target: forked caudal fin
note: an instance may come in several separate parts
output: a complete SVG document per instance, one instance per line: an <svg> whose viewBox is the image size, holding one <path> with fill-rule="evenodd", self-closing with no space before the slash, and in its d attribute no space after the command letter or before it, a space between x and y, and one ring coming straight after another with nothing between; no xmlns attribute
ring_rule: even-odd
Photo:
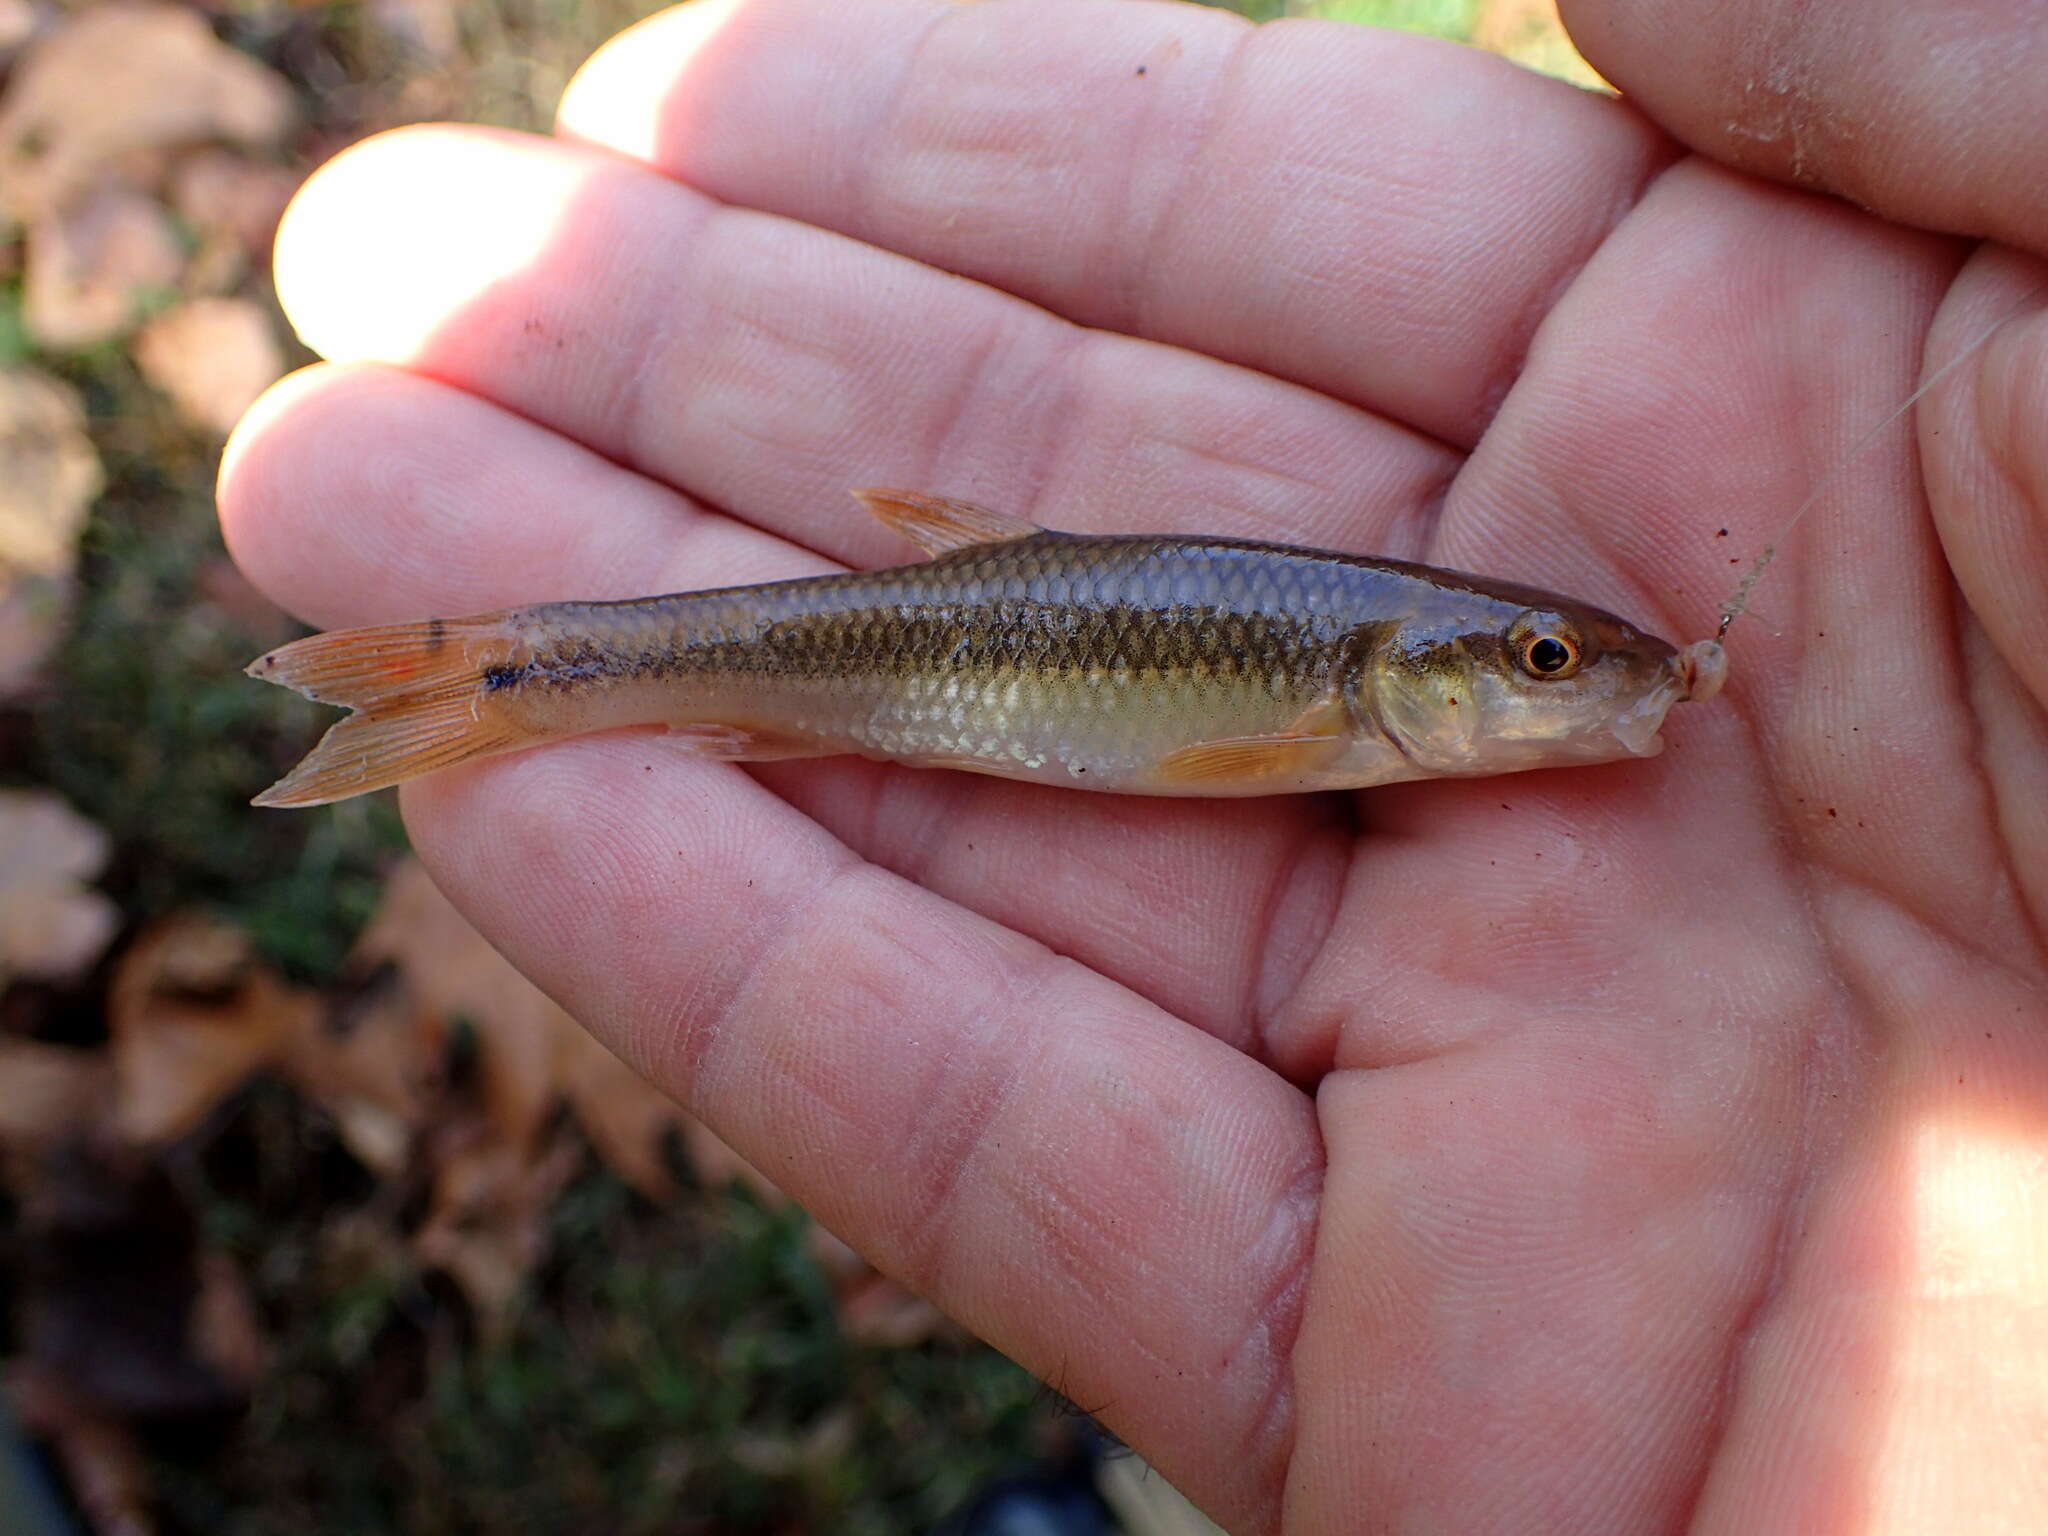
<svg viewBox="0 0 2048 1536"><path fill-rule="evenodd" d="M416 622L312 635L269 652L249 665L247 675L285 686L319 702L348 706L355 712L332 726L299 766L252 801L257 806L307 807L351 797L478 757L524 745L533 738L490 701L486 670L507 658L513 646L502 618Z"/></svg>

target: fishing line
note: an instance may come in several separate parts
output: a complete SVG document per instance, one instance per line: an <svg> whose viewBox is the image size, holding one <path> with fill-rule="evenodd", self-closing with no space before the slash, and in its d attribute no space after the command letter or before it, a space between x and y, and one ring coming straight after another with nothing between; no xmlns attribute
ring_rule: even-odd
<svg viewBox="0 0 2048 1536"><path fill-rule="evenodd" d="M1724 641L1733 622L1746 613L1754 589L1776 557L1779 548L1834 483L1892 426L1958 367L1973 357L1997 332L2019 316L2048 291L2048 285L2032 290L2020 304L1988 325L1957 354L1922 382L1904 401L1860 437L1843 458L1822 476L1771 542L1766 544L1730 598L1722 603L1715 641Z"/></svg>

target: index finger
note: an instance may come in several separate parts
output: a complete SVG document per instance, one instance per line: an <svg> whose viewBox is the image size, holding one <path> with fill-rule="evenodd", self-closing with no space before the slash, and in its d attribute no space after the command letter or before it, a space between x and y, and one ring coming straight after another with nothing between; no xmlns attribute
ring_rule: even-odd
<svg viewBox="0 0 2048 1536"><path fill-rule="evenodd" d="M560 131L644 160L722 200L789 215L1002 287L1081 323L1174 343L1292 379L1467 447L1478 438L1548 304L1672 155L1671 146L1625 106L1445 43L1334 23L1288 21L1257 29L1216 10L1115 0L992 0L967 7L946 0L694 0L620 35L587 65L564 98Z"/></svg>

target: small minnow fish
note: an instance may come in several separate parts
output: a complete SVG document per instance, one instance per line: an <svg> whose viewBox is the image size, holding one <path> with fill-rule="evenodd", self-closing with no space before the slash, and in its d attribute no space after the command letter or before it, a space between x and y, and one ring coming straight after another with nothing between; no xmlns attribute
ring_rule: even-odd
<svg viewBox="0 0 2048 1536"><path fill-rule="evenodd" d="M1243 796L1340 789L1656 755L1668 708L1719 692L1727 662L1715 640L1677 648L1604 611L1543 591L1415 564L1235 539L1062 533L965 503L896 491L866 489L855 496L932 557L918 565L618 602L558 602L483 615L312 635L259 657L248 673L354 711L256 805L313 806L377 789L473 759L607 728L664 724L710 758L753 761L845 754L1099 791L1172 796Z"/></svg>

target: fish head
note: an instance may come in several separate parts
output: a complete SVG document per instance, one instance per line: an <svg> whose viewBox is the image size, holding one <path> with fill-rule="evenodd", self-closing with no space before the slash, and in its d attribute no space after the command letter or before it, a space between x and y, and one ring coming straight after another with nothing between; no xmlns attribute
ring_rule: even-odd
<svg viewBox="0 0 2048 1536"><path fill-rule="evenodd" d="M1397 625L1371 648L1366 689L1373 721L1423 771L1432 775L1476 775L1658 755L1663 745L1659 732L1672 704L1717 693L1726 669L1720 646L1710 640L1680 649L1610 613L1542 594L1516 593L1517 601L1491 601Z"/></svg>

